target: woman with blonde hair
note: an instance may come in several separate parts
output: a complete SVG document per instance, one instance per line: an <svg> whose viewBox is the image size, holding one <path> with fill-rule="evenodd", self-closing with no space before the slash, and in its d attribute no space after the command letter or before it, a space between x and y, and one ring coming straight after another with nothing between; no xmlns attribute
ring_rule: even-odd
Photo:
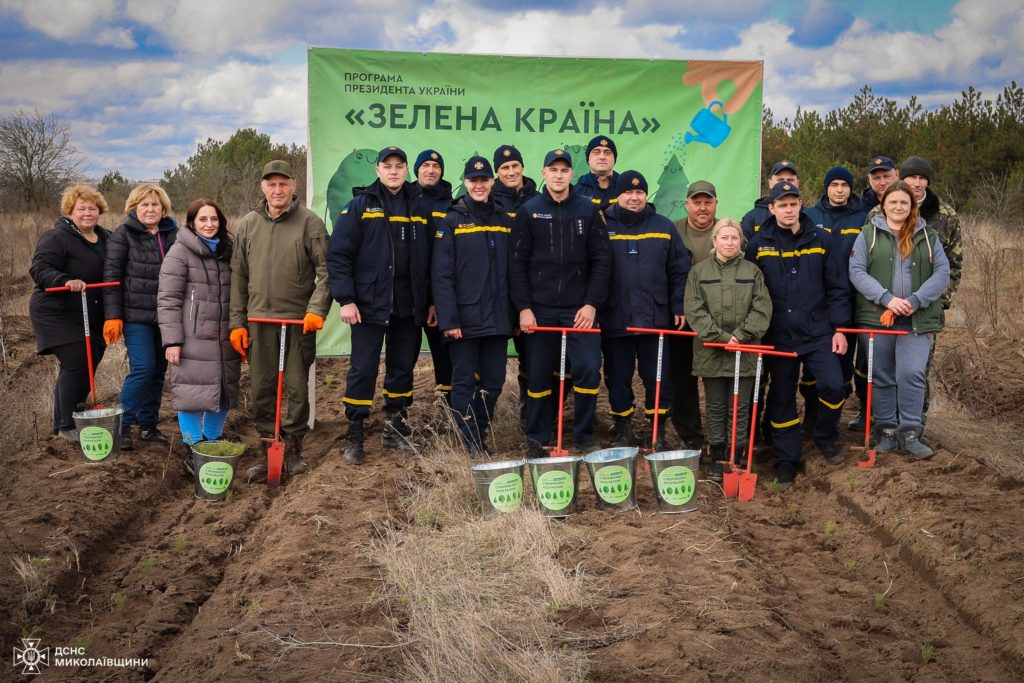
<svg viewBox="0 0 1024 683"><path fill-rule="evenodd" d="M705 390L706 430L710 451L709 479L722 481L724 461L728 460L732 401L735 367L735 354L722 349L705 347L703 342L758 344L768 329L772 314L772 302L761 271L756 265L746 260L742 249L743 237L740 225L730 218L722 218L712 228L712 256L697 264L690 272L685 291L684 306L686 320L697 335L693 348L693 375L702 378ZM743 354L740 371L740 393L737 412L737 455L742 454L749 420L749 408L755 370L754 357L750 354Z"/></svg>
<svg viewBox="0 0 1024 683"><path fill-rule="evenodd" d="M880 202L881 215L874 216L856 239L849 264L850 281L858 293L853 316L858 327L890 328L908 332L905 336L877 335L874 342L873 383L873 414L879 439L875 449L877 453L893 452L900 447L914 458L925 459L934 452L920 440L927 368L935 333L941 330L943 322L941 298L949 284L950 268L938 234L927 229L911 187L902 180L886 188ZM867 344L866 334L860 343Z"/></svg>
<svg viewBox="0 0 1024 683"><path fill-rule="evenodd" d="M107 204L102 194L84 184L67 188L61 199L61 216L52 228L39 237L29 271L35 286L30 297L29 312L39 355L55 355L59 368L53 395L53 433L72 441L79 440L72 414L89 394L88 358L84 343L81 295L87 285L103 281L104 259L110 232L98 225L99 218L107 209ZM86 295L90 329L98 330L104 321L100 289L93 289ZM98 334L92 334L91 341L93 362L98 366L104 355L105 344ZM70 291L65 293L45 293L46 288L67 286Z"/></svg>
<svg viewBox="0 0 1024 683"><path fill-rule="evenodd" d="M102 335L108 345L116 342L123 335L128 356L130 370L121 392L121 404L124 411L121 432L121 451L134 448L131 432L132 425L139 424L139 440L166 443L167 439L157 428L161 398L167 364L164 354L157 317L157 301L159 274L164 258L176 239L178 229L175 220L170 216L171 204L166 192L159 185L145 184L137 187L130 193L125 206L126 218L111 237L104 270L104 281L121 281L121 287L107 289L104 293L105 322Z"/></svg>

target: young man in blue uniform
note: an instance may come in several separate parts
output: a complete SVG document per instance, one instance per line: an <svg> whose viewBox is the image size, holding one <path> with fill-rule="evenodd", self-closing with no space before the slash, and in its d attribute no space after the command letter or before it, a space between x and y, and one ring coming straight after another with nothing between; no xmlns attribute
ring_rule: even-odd
<svg viewBox="0 0 1024 683"><path fill-rule="evenodd" d="M433 292L440 329L446 339L446 350L450 353L453 366L451 404L464 445L472 455L489 454L486 442L490 421L505 380L507 343L512 334L513 315L508 289L508 267L511 237L511 216L497 209L490 196L495 181L490 164L483 157L475 156L467 160L463 176L467 192L451 206L436 230L431 271Z"/></svg>
<svg viewBox="0 0 1024 683"><path fill-rule="evenodd" d="M571 184L573 171L570 154L558 148L545 155L543 171L545 186L541 193L524 204L517 213L513 226L513 254L510 263L510 293L525 339L528 379L526 431L530 457L541 457L551 437L552 413L551 373L558 368L560 340L557 334L532 331L537 325L591 329L597 324L597 310L607 298L610 270L609 240L595 204L575 193ZM569 334L567 355L573 368L574 417L573 436L575 447L582 451L594 451L593 426L601 363L600 334Z"/></svg>
<svg viewBox="0 0 1024 683"><path fill-rule="evenodd" d="M415 453L415 445L408 439L412 431L406 420L407 410L413 399L413 369L421 347L421 327L427 322L430 243L426 230L428 219L417 210L417 183L407 182L408 168L406 152L392 145L379 151L376 167L378 179L368 187L354 189L354 198L342 211L335 224L328 251L328 267L331 293L341 306L341 319L351 326L351 358L343 402L349 426L344 460L352 465L363 463L363 423L372 408L382 346L386 339L384 392L385 402L384 447Z"/></svg>
<svg viewBox="0 0 1024 683"><path fill-rule="evenodd" d="M649 334L636 334L625 331L627 327L682 329L685 324L683 300L690 260L681 238L670 219L656 213L654 206L647 203L648 182L640 172L630 170L620 174L617 185L617 202L604 211L612 259L612 270L608 298L601 310L602 341L605 377L617 446L636 446L632 426L634 409L633 376L637 366L645 388L645 415L652 420L655 410L663 417L670 407L669 357L666 349L663 354L662 381L659 405L655 405L659 337ZM659 418L658 449L665 450L665 420Z"/></svg>
<svg viewBox="0 0 1024 683"><path fill-rule="evenodd" d="M801 459L801 432L796 397L800 366L805 365L816 379L819 405L813 436L817 448L830 464L842 463L843 455L837 445L838 423L845 395L839 357L847 351L847 338L836 330L849 324L851 313L846 265L830 234L817 227L803 211L799 190L795 184L783 180L774 186L769 196L770 216L746 247L746 258L761 269L773 304L772 321L763 341L779 350L797 352L798 358L768 357L765 362L771 381L767 403L776 457L776 473L779 484L786 488L792 485Z"/></svg>

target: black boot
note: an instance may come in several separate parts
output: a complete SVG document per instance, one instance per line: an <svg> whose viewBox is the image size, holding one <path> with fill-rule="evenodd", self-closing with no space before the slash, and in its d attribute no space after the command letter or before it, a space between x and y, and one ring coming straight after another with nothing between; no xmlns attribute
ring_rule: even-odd
<svg viewBox="0 0 1024 683"><path fill-rule="evenodd" d="M357 465L363 464L365 457L363 444L364 438L364 432L363 428L364 424L362 420L350 421L346 438L346 447L343 458L346 463Z"/></svg>
<svg viewBox="0 0 1024 683"><path fill-rule="evenodd" d="M410 454L418 454L418 448L409 438L412 434L411 428L401 413L395 413L387 416L383 429L383 433L382 444L385 449L396 450Z"/></svg>
<svg viewBox="0 0 1024 683"><path fill-rule="evenodd" d="M727 447L723 444L712 444L709 446L710 456L710 464L708 468L708 477L711 481L720 482L723 480L725 462L728 458L728 454Z"/></svg>
<svg viewBox="0 0 1024 683"><path fill-rule="evenodd" d="M303 436L286 436L286 443L284 469L289 477L305 473L309 467L302 458L303 442Z"/></svg>
<svg viewBox="0 0 1024 683"><path fill-rule="evenodd" d="M632 424L631 416L613 416L614 426L613 428L616 438L613 444L614 447L630 447L636 445Z"/></svg>
<svg viewBox="0 0 1024 683"><path fill-rule="evenodd" d="M269 445L269 435L260 434L258 461L246 469L246 479L247 483L266 483L268 474L268 461L267 452Z"/></svg>

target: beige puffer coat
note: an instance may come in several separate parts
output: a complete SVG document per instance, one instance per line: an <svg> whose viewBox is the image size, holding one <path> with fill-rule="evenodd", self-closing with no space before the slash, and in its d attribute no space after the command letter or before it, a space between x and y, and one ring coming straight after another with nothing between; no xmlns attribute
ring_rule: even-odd
<svg viewBox="0 0 1024 683"><path fill-rule="evenodd" d="M157 304L158 321L164 346L181 346L181 357L178 366L171 365L171 396L174 409L181 411L217 411L224 407L233 407L237 402L240 373L240 358L230 345L228 321L230 298L231 271L229 250L220 247L215 255L192 229L184 228L179 231L177 241L168 252L160 271Z"/></svg>

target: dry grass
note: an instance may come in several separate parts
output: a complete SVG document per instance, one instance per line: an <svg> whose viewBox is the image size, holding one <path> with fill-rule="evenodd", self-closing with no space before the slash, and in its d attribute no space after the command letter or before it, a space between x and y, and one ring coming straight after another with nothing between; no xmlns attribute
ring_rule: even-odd
<svg viewBox="0 0 1024 683"><path fill-rule="evenodd" d="M526 509L491 520L480 520L466 459L435 445L424 457L422 477L405 481L407 514L414 524L405 530L387 535L373 545L372 556L381 567L385 580L384 602L393 619L396 641L413 641L407 651L405 679L418 681L463 680L582 681L589 670L586 655L568 645L576 640L555 619L561 610L582 607L594 599L593 589L578 570L565 570L555 558L563 544L580 542L572 530L552 527L549 521L533 510Z"/></svg>
<svg viewBox="0 0 1024 683"><path fill-rule="evenodd" d="M962 312L965 326L975 335L988 333L1018 335L1024 315L1024 249L1019 228L998 224L991 220L975 217L964 217L961 222L965 253L963 277L954 307Z"/></svg>

